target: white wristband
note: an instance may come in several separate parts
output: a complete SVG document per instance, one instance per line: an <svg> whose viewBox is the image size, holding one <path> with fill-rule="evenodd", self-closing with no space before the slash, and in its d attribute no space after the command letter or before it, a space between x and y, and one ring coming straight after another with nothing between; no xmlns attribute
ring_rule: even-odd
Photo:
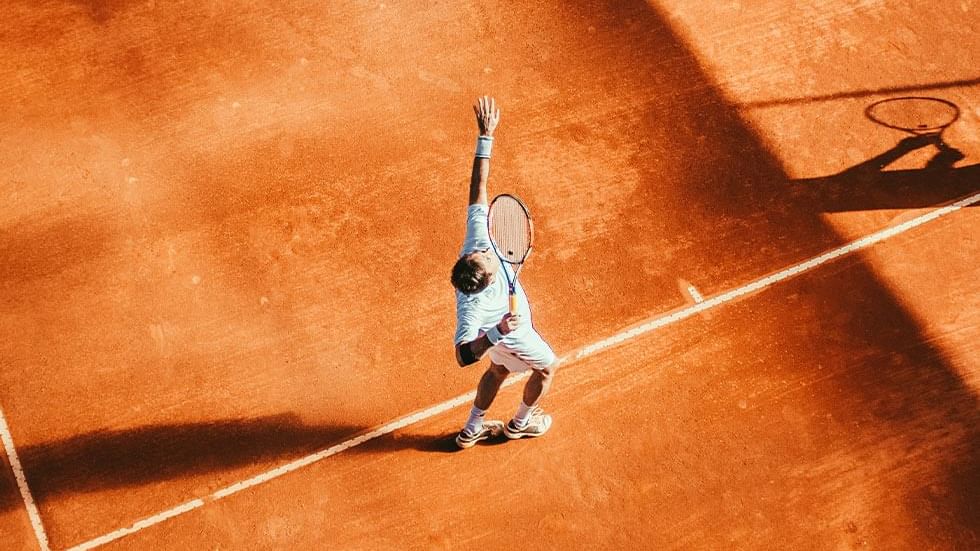
<svg viewBox="0 0 980 551"><path fill-rule="evenodd" d="M487 331L486 335L491 344L496 345L503 337L499 330L499 329L496 325Z"/></svg>
<svg viewBox="0 0 980 551"><path fill-rule="evenodd" d="M475 155L478 158L490 158L493 144L493 136L481 136L478 137Z"/></svg>

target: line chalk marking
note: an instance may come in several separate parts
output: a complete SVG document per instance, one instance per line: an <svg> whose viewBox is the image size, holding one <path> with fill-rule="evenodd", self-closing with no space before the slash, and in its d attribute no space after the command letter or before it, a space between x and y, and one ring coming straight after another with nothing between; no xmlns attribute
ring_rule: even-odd
<svg viewBox="0 0 980 551"><path fill-rule="evenodd" d="M651 331L687 318L745 295L756 292L777 283L813 269L840 257L865 248L951 213L980 201L980 192L952 204L939 208L895 226L873 233L798 264L751 282L743 286L715 296L697 304L676 310L582 348L571 356L575 360L589 356L601 350L621 343Z"/></svg>
<svg viewBox="0 0 980 551"><path fill-rule="evenodd" d="M702 296L698 291L693 285L688 285L687 289L689 293L696 303L700 303L704 302L704 298Z"/></svg>
<svg viewBox="0 0 980 551"><path fill-rule="evenodd" d="M818 256L693 305L660 315L644 323L582 348L557 360L562 364L583 359L605 349L622 343L654 330L677 322L745 295L753 293L810 270L840 257L867 247L980 201L980 192L953 203L931 211L893 227L875 232ZM132 525L70 548L68 551L80 551L92 549L200 507L209 502L221 499L274 479L410 425L471 402L475 397L475 390L389 423L348 440L256 476L228 486L202 498L196 499L136 522ZM529 375L525 373L520 376L507 378L502 386L510 386L519 382Z"/></svg>
<svg viewBox="0 0 980 551"><path fill-rule="evenodd" d="M85 550L92 549L143 529L162 522L168 519L190 511L203 506L205 502L201 499L195 499L181 505L142 520L136 522L129 527L121 529L81 544L70 549L74 550Z"/></svg>
<svg viewBox="0 0 980 551"><path fill-rule="evenodd" d="M11 467L15 476L16 482L35 533L41 551L49 551L50 549L47 536L34 500L27 483L25 475L14 445L5 416L0 408L0 436Z"/></svg>

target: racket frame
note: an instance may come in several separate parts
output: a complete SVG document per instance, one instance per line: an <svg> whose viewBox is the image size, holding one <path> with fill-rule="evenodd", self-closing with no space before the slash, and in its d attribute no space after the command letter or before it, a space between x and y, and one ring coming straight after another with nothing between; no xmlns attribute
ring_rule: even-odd
<svg viewBox="0 0 980 551"><path fill-rule="evenodd" d="M491 245L495 253L500 261L515 266L513 279L512 279L503 266L501 267L508 283L509 295L509 310L512 315L516 315L518 307L516 293L516 284L519 273L533 249L534 241L534 232L533 219L527 206L517 197L513 195L504 193L496 196L491 202L488 211L487 222ZM523 210L528 222L528 245L527 250L523 256L519 261L513 261L509 260L502 255L493 237L492 226L493 228L493 208L495 203L502 198L506 198L514 200Z"/></svg>

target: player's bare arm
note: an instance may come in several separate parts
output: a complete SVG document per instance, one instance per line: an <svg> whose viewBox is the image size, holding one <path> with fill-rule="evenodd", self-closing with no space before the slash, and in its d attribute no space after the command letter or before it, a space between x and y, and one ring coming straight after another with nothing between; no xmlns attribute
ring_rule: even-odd
<svg viewBox="0 0 980 551"><path fill-rule="evenodd" d="M492 97L482 96L473 107L476 117L481 140L492 139L500 117L500 111ZM474 158L469 197L469 205L480 204L484 205L488 204L487 187L490 165L490 158L478 156Z"/></svg>
<svg viewBox="0 0 980 551"><path fill-rule="evenodd" d="M461 368L478 362L482 357L493 345L488 336L485 334L472 341L460 343L456 348L456 358ZM497 329L502 336L506 335L515 330L521 325L521 316L506 313L497 325Z"/></svg>

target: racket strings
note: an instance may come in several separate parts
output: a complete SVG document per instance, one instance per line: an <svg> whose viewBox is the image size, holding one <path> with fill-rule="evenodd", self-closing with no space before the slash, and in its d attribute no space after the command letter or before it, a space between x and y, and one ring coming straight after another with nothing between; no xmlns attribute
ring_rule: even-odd
<svg viewBox="0 0 980 551"><path fill-rule="evenodd" d="M497 253L505 260L512 263L519 263L523 261L531 247L531 225L530 220L524 208L516 199L509 197L500 197L494 202L491 210L489 227L491 239L497 248Z"/></svg>

